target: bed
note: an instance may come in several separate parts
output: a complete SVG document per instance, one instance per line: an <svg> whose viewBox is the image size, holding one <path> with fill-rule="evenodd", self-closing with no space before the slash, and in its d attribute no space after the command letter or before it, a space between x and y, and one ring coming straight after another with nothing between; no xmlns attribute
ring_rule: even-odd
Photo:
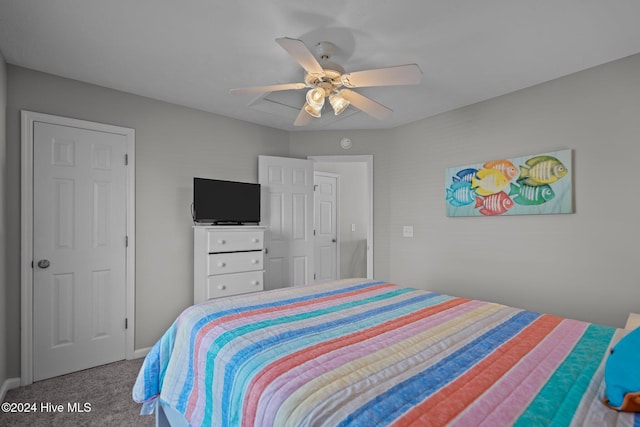
<svg viewBox="0 0 640 427"><path fill-rule="evenodd" d="M640 426L639 414L615 411L603 405L605 361L612 346L626 334L624 330L515 308L494 303L455 297L378 281L350 279L211 300L186 309L148 353L134 385L133 399L142 404L142 414L156 412L157 424L209 426L485 426Z"/></svg>

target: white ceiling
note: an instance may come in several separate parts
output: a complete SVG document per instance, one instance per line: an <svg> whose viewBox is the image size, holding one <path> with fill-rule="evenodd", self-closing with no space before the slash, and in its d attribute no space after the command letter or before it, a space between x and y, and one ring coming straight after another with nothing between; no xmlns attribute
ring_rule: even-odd
<svg viewBox="0 0 640 427"><path fill-rule="evenodd" d="M625 0L296 0L0 0L0 49L8 63L284 130L353 129L391 128L520 89L640 52L640 0ZM416 62L424 72L421 85L362 88L357 91L393 109L392 118L381 122L351 107L337 119L329 110L305 128L292 127L304 99L304 90L271 93L266 96L230 95L228 89L303 81L304 70L274 40L280 37L300 38L312 50L319 41L330 41L338 46L333 59L349 72Z"/></svg>

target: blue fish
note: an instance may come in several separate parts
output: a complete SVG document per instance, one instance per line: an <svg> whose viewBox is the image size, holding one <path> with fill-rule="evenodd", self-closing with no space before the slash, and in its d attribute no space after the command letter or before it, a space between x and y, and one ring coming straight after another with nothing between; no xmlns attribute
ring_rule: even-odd
<svg viewBox="0 0 640 427"><path fill-rule="evenodd" d="M474 202L477 195L475 191L471 187L471 183L469 182L458 181L453 183L450 187L446 189L446 200L453 206L458 207L468 205Z"/></svg>
<svg viewBox="0 0 640 427"><path fill-rule="evenodd" d="M478 171L478 169L471 168L467 168L460 171L454 176L453 175L452 179L454 183L461 182L467 182L471 183L472 177L474 177Z"/></svg>

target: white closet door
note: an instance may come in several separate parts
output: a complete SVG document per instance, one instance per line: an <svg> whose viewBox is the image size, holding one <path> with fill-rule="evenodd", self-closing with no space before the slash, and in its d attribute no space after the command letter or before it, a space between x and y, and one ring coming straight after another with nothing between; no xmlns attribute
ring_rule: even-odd
<svg viewBox="0 0 640 427"><path fill-rule="evenodd" d="M322 281L339 279L338 262L339 257L338 252L338 228L337 211L339 175L323 172L314 172L314 214L315 254L315 281Z"/></svg>
<svg viewBox="0 0 640 427"><path fill-rule="evenodd" d="M313 162L308 160L268 156L259 156L259 181L262 186L261 224L267 227L265 238L265 289L273 289L295 285L312 283L314 270L313 205Z"/></svg>
<svg viewBox="0 0 640 427"><path fill-rule="evenodd" d="M125 319L126 315L126 176L125 155L127 147L126 136L48 123L34 122L33 255L33 377L35 381L123 359L126 355Z"/></svg>

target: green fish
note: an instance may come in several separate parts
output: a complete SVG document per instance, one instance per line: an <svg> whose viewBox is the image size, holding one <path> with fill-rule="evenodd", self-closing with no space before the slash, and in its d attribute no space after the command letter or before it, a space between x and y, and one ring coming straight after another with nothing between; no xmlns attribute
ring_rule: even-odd
<svg viewBox="0 0 640 427"><path fill-rule="evenodd" d="M527 166L520 166L520 176L517 180L531 186L540 186L546 184L550 184L565 176L568 172L568 170L557 158L550 156L539 156L529 159L525 162Z"/></svg>
<svg viewBox="0 0 640 427"><path fill-rule="evenodd" d="M513 183L511 183L509 196L514 196L512 198L515 203L525 206L536 205L542 204L554 198L555 194L552 188L547 184L537 186L533 186L525 184L519 186Z"/></svg>

